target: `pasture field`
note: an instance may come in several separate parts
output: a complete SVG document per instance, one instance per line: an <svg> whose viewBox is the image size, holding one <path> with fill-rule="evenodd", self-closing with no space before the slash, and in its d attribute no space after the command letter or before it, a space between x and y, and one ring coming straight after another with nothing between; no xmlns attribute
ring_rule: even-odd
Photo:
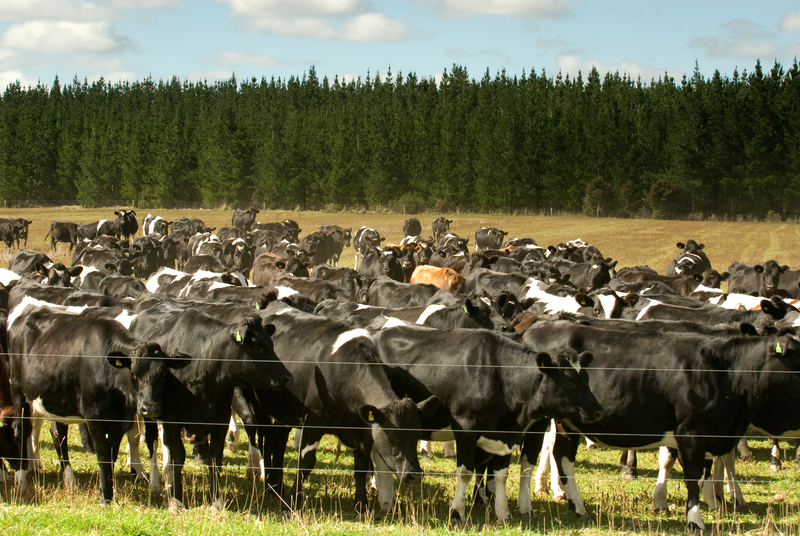
<svg viewBox="0 0 800 536"><path fill-rule="evenodd" d="M639 457L639 479L625 482L619 472L617 451L579 449L576 470L578 485L594 520L582 523L552 496L534 498L535 518L529 521L516 516L507 526L496 526L493 509L468 503L469 520L464 530L447 527L449 505L455 490L455 462L442 457L441 444L435 444L435 458L421 461L426 474L423 485L399 490L396 509L386 515L373 510L365 519L357 519L353 510L352 455L344 451L337 457L336 440L327 437L321 444L316 469L305 485L306 506L284 519L276 499L266 497L261 486L246 479L244 447L234 454L226 450L222 481L228 509L220 513L209 508L205 500L207 470L191 460L184 471L187 511L177 514L166 511L163 498L151 496L145 483L134 484L122 462L117 465L115 504L103 507L97 505L98 473L94 457L82 452L77 431L73 429L70 440L72 459L80 487L75 491L66 490L60 482L55 452L45 431L42 438L44 470L27 493L21 496L10 484L0 484L0 534L156 534L160 535L295 534L449 534L456 531L474 534L518 534L522 532L599 535L627 533L672 534L685 532L685 492L678 463L668 486L669 513L651 513L652 494L657 474L657 452L644 452ZM604 255L619 261L619 266L649 265L662 273L678 250L674 243L691 238L706 244L706 251L714 266L723 271L734 259L755 262L772 258L796 268L800 265L798 249L800 226L791 224L700 222L449 214L452 230L473 242L477 226L498 227L517 237L530 236L543 246L578 238L597 246ZM784 469L775 473L769 470L769 443L763 439L750 441L756 460L736 463L748 509L741 511L709 512L704 509L705 520L712 534L800 534L800 473L793 461L793 449L783 443ZM303 235L324 223L356 228L364 224L375 228L390 241L400 241L404 215L289 212L261 212L258 221L297 220ZM31 221L28 250L50 253L44 238L52 219L82 223L113 218L113 209L64 208L54 209L1 210L0 217L25 217ZM169 220L185 216L202 218L211 228L230 224L231 210L153 211ZM519 481L519 466L514 459L508 482L510 502L514 513ZM291 480L298 453L288 448L286 482ZM70 263L66 245L62 244L53 260ZM433 215L418 215L427 237ZM353 266L352 248L344 250L341 265ZM140 223L148 211L142 210L136 212Z"/></svg>

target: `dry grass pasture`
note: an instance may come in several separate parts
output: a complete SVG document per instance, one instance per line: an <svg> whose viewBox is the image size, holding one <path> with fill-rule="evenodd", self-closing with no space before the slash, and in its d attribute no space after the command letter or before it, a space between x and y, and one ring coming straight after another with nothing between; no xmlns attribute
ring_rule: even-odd
<svg viewBox="0 0 800 536"><path fill-rule="evenodd" d="M134 484L121 463L117 468L115 505L104 507L97 506L97 470L94 458L82 452L77 432L72 431L70 444L79 484L78 491L66 490L60 482L55 454L50 438L43 437L44 472L31 491L22 496L8 484L0 484L0 533L5 534L207 534L451 534L447 524L449 504L455 489L455 462L443 458L440 444L433 459L421 461L427 475L421 488L399 490L396 510L385 515L377 512L359 521L353 512L352 457L347 451L337 457L336 441L327 437L320 447L316 469L306 486L307 500L304 508L288 519L282 519L277 501L266 498L261 486L245 479L245 450L226 454L222 480L228 508L222 513L208 509L204 500L207 470L190 461L185 469L187 510L179 515L166 511L163 498L151 496L144 484ZM678 250L675 243L691 238L706 244L706 251L714 266L722 270L735 260L755 262L772 258L796 268L800 263L797 248L800 226L788 224L697 222L459 214L449 214L453 231L473 241L478 226L500 227L516 237L530 236L543 246L578 238L595 245L607 256L619 261L618 267L648 264L662 273ZM473 505L464 532L480 534L517 534L522 532L599 535L631 533L664 534L685 533L685 492L678 465L669 484L670 513L651 513L652 493L657 473L657 452L641 453L639 463L639 480L627 482L619 475L617 451L580 448L576 472L583 498L595 518L590 523L579 522L566 506L547 497L534 497L535 518L530 522L517 516L509 525L497 527L492 509ZM800 471L793 462L793 449L784 444L784 469L776 473L769 470L769 443L763 439L750 442L757 460L737 464L744 494L750 505L746 511L703 512L712 534L800 534ZM258 221L296 220L305 234L323 223L355 228L364 225L376 228L389 241L400 241L405 215L292 212L261 212ZM84 223L113 217L113 209L82 209L67 207L55 209L2 210L0 217L25 217L32 220L28 249L49 253L49 243L43 241L52 219ZM231 210L153 211L169 220L187 216L202 218L212 228L230 224ZM514 460L508 486L512 510L518 493L519 467ZM427 236L433 215L418 215ZM297 462L297 453L290 449L287 453L288 472ZM352 248L343 253L342 265L353 266ZM70 261L65 244L53 260ZM148 211L137 210L140 223Z"/></svg>

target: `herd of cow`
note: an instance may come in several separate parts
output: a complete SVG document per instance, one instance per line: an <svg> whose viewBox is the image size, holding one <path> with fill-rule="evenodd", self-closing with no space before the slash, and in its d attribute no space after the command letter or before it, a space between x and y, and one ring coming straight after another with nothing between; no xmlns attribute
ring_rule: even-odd
<svg viewBox="0 0 800 536"><path fill-rule="evenodd" d="M146 475L137 448L131 449L130 468L159 494L166 485L169 507L182 508L186 438L210 470L210 501L222 508L219 475L233 414L240 418L248 435L248 473L261 473L267 488L294 505L313 466L321 436L332 433L354 453L355 508L362 513L368 505L367 475L374 473L380 508L390 509L394 496L392 473L403 484L420 480L419 441L455 441L457 489L451 504L451 523L465 521L468 485L477 473L475 501L492 494L498 520L510 519L506 488L511 452L521 448L520 514L530 516L534 465L542 452L535 484L540 489L551 465L556 493L565 494L574 513L588 519L573 473L580 435L598 445L622 449L623 473L635 477L635 450L662 447L654 507L667 508L665 480L677 456L685 474L687 523L704 530L699 498L715 509L724 503L723 470L735 505L745 504L736 481L733 453L750 426L772 438L800 436L800 344L794 333L800 314L793 304L800 296L800 273L771 261L754 265L736 262L723 274L713 269L702 245L688 239L662 275L648 267L623 268L580 239L543 248L530 238L510 238L499 228L479 228L470 253L469 240L449 231L450 220L435 217L427 239L417 218L406 220L402 242L389 245L376 229L323 225L301 238L296 222L256 223L257 209L234 212L230 227L211 229L198 219L167 220L148 214L139 230L135 211L119 210L116 220L81 224L53 221L48 234L54 252L58 242L69 243L72 266L51 262L47 255L20 250L0 273L0 307L5 318L0 367L0 475L26 490L26 472L40 470L38 443L43 419L48 419L66 486L76 485L67 450L68 425L79 423L84 444L97 453L101 502L112 501L114 468L123 435L136 445L142 435L152 458ZM283 489L284 453L291 428L297 428L298 470L291 488ZM27 238L28 220L0 220L0 236L9 245ZM337 266L352 241L356 270ZM163 479L155 456L158 437L164 446Z"/></svg>

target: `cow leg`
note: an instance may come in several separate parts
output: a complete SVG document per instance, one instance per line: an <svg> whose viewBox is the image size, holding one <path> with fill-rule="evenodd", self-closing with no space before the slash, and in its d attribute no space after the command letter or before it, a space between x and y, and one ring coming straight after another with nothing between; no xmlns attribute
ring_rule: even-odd
<svg viewBox="0 0 800 536"><path fill-rule="evenodd" d="M166 452L164 463L165 463L164 473L167 481L167 486L169 490L169 508L172 510L183 510L183 499L182 470L187 456L183 445L181 424L165 423L161 423L162 435L162 445Z"/></svg>
<svg viewBox="0 0 800 536"><path fill-rule="evenodd" d="M473 504L484 504L490 500L493 495L495 482L494 477L493 455L487 453L479 447L476 448L475 471L475 481L473 490Z"/></svg>
<svg viewBox="0 0 800 536"><path fill-rule="evenodd" d="M159 438L159 426L155 421L147 420L144 423L145 436L144 434L146 447L147 446L150 458L150 492L157 495L161 494L163 490L161 483L161 476L158 465L157 456L157 446Z"/></svg>
<svg viewBox="0 0 800 536"><path fill-rule="evenodd" d="M302 498L302 486L305 480L311 474L316 462L316 452L322 435L317 428L304 428L302 433L298 458L298 469L296 473L295 481L290 490L289 495L289 503L292 508L296 508ZM356 508L358 509L359 476L363 480L362 484L363 488L363 500L366 501L366 476L369 469L369 461L367 456L365 456L367 462L366 467L361 467L361 472L357 466L355 475L356 483ZM355 459L360 459L354 453ZM354 452L359 452L358 449Z"/></svg>
<svg viewBox="0 0 800 536"><path fill-rule="evenodd" d="M42 464L41 459L40 442L41 430L43 425L44 419L36 415L28 421L30 422L30 433L28 437L27 445L30 458L29 464L29 468L34 474L38 474L41 470Z"/></svg>
<svg viewBox="0 0 800 536"><path fill-rule="evenodd" d="M550 436L550 429L553 430L552 436L554 437L555 431L555 422L551 420L549 421L543 421L533 426L529 431L524 434L520 455L520 486L518 498L518 508L521 515L530 519L533 517L533 511L530 490L530 484L533 471L533 463L530 461L536 459L540 452L544 452L544 444L546 437ZM548 452L542 460L551 458ZM545 430L549 425L551 427L546 433Z"/></svg>
<svg viewBox="0 0 800 536"><path fill-rule="evenodd" d="M83 424L79 424L79 433L80 431L81 442L85 452L90 454L94 454L95 450L92 438L86 423L81 423Z"/></svg>
<svg viewBox="0 0 800 536"><path fill-rule="evenodd" d="M231 418L229 423L227 436L226 437L226 448L232 453L238 452L239 445L240 429L238 422L236 419L236 412L232 410Z"/></svg>
<svg viewBox="0 0 800 536"><path fill-rule="evenodd" d="M635 450L623 450L621 453L620 463L621 467L621 473L626 480L633 480L637 478L637 454Z"/></svg>
<svg viewBox="0 0 800 536"><path fill-rule="evenodd" d="M772 443L770 459L770 469L773 471L780 471L782 468L781 457L780 453L779 440L776 438L772 438Z"/></svg>
<svg viewBox="0 0 800 536"><path fill-rule="evenodd" d="M799 470L800 468L800 440L794 440L793 443L796 448L796 455L795 460Z"/></svg>
<svg viewBox="0 0 800 536"><path fill-rule="evenodd" d="M688 527L698 530L705 531L705 526L700 508L700 483L704 473L706 445L688 436L688 434L681 433L682 440L678 442L678 458L683 468L685 485L687 490L686 514Z"/></svg>
<svg viewBox="0 0 800 536"><path fill-rule="evenodd" d="M753 461L756 459L748 447L747 438L743 436L739 441L737 447L740 456L742 460Z"/></svg>
<svg viewBox="0 0 800 536"><path fill-rule="evenodd" d="M512 518L509 510L506 486L509 471L510 459L510 455L504 456L496 456L494 466L494 480L495 512L499 522L506 523Z"/></svg>
<svg viewBox="0 0 800 536"><path fill-rule="evenodd" d="M466 519L466 495L475 469L476 439L471 437L467 438L462 435L462 439L457 439L458 443L457 450L457 468L456 472L457 482L457 488L452 502L450 508L450 525L460 525L465 523Z"/></svg>
<svg viewBox="0 0 800 536"><path fill-rule="evenodd" d="M61 470L63 474L63 480L65 487L70 490L77 488L77 480L69 460L68 449L68 425L54 421L52 421L50 429L54 445L59 459Z"/></svg>
<svg viewBox="0 0 800 536"><path fill-rule="evenodd" d="M209 468L210 484L210 496L212 506L218 511L224 510L224 502L220 488L220 477L227 432L227 426L223 425L219 426L215 426L210 435L210 440L206 462Z"/></svg>
<svg viewBox="0 0 800 536"><path fill-rule="evenodd" d="M128 439L127 461L130 468L131 474L135 475L135 482L142 480L147 480L144 470L139 449L142 434L141 433L144 423L141 416L137 415L134 418L134 426L131 427L126 434Z"/></svg>
<svg viewBox="0 0 800 536"><path fill-rule="evenodd" d="M257 474L260 479L264 479L264 464L258 448L257 439L258 421L254 413L250 408L244 395L239 388L236 388L232 402L232 410L231 423L235 424L235 419L234 414L238 414L242 421L242 425L244 428L248 438L248 461L246 469L246 477L250 480L255 480ZM236 426L237 430L236 434L236 443L238 447L238 426ZM230 427L227 440L227 444L231 438ZM231 449L230 443L227 448Z"/></svg>
<svg viewBox="0 0 800 536"><path fill-rule="evenodd" d="M708 506L710 510L715 510L721 508L723 503L722 496L717 494L717 483L714 477L722 474L719 468L716 474L712 469L714 458L704 460L704 469L699 484L701 492L701 498ZM721 466L721 461L716 465Z"/></svg>
<svg viewBox="0 0 800 536"><path fill-rule="evenodd" d="M457 456L455 448L455 441L446 441L443 443L444 455L444 459L450 459L455 460Z"/></svg>
<svg viewBox="0 0 800 536"><path fill-rule="evenodd" d="M429 458L433 458L432 445L432 441L422 440L420 443L420 455L422 459Z"/></svg>
<svg viewBox="0 0 800 536"><path fill-rule="evenodd" d="M553 456L556 461L561 487L565 490L565 495L568 501L568 506L570 510L574 511L581 520L588 521L591 517L584 505L577 486L574 469L577 452L581 436L577 433L572 432L568 433L557 433L553 447Z"/></svg>
<svg viewBox="0 0 800 536"><path fill-rule="evenodd" d="M99 491L101 504L109 504L113 499L113 484L115 451L118 451L119 445L121 438L121 434L107 434L104 426L100 421L96 420L87 421L89 433L91 434L96 454L99 471L100 490ZM116 442L116 448L113 446Z"/></svg>
<svg viewBox="0 0 800 536"><path fill-rule="evenodd" d="M267 416L268 421L258 427L258 433L259 435L258 444L264 459L265 475L264 479L265 489L271 490L280 498L283 493L283 466L286 446L291 429L290 427L282 426L273 423Z"/></svg>
<svg viewBox="0 0 800 536"><path fill-rule="evenodd" d="M668 512L667 495L667 480L674 466L677 453L674 449L662 446L659 450L659 472L653 498L654 504L653 509L657 512Z"/></svg>

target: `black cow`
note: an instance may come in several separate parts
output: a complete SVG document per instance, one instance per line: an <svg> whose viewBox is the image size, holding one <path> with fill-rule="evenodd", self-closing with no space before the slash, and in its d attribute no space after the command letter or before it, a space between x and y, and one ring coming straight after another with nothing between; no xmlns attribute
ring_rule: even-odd
<svg viewBox="0 0 800 536"><path fill-rule="evenodd" d="M134 210L120 210L113 213L118 216L114 223L114 235L120 238L124 238L126 239L138 233L138 223L136 218L136 214Z"/></svg>
<svg viewBox="0 0 800 536"><path fill-rule="evenodd" d="M595 290L601 288L610 282L611 278L610 271L617 265L617 261L603 260L596 260L592 262L580 262L576 263L568 260L557 260L552 262L552 266L558 269L562 277L569 276L570 283L587 291Z"/></svg>
<svg viewBox="0 0 800 536"><path fill-rule="evenodd" d="M505 236L509 233L496 228L488 228L480 227L475 234L475 243L476 251L481 251L489 249L500 249L503 243Z"/></svg>
<svg viewBox="0 0 800 536"><path fill-rule="evenodd" d="M8 269L20 275L25 275L37 271L36 267L37 263L41 265L53 265L51 259L44 254L27 251L21 251L9 259L8 264Z"/></svg>
<svg viewBox="0 0 800 536"><path fill-rule="evenodd" d="M419 480L422 475L416 451L422 428L420 420L436 410L439 400L430 396L413 401L397 395L390 385L388 368L381 363L376 347L367 332L316 315L306 314L277 302L263 311L264 318L277 327L273 337L276 352L283 356L295 380L285 391L269 391L256 388L257 397L251 400L259 423L267 425L274 419L285 427L274 425L263 428L265 439L262 447L267 471L266 484L281 492L284 451L291 425L301 427L298 469L294 484L284 503L291 506L302 490L302 484L315 466L317 446L323 434L334 433L345 446L354 449L355 508L361 514L367 507L366 476L374 460L377 477L382 481L379 503L384 510L391 507L391 474L395 473L400 481L406 484Z"/></svg>
<svg viewBox="0 0 800 536"><path fill-rule="evenodd" d="M763 263L755 265L737 261L731 264L728 270L730 276L728 285L729 291L745 294L753 294L758 296L770 298L774 295L786 294L779 289L781 274L790 270L788 266L782 266L772 259Z"/></svg>
<svg viewBox="0 0 800 536"><path fill-rule="evenodd" d="M234 228L240 229L246 232L250 232L255 221L256 217L260 210L256 208L249 208L251 209L244 210L236 209L232 217L231 221Z"/></svg>
<svg viewBox="0 0 800 536"><path fill-rule="evenodd" d="M677 247L682 249L682 253L674 257L666 271L666 276L701 274L711 267L711 263L703 250L706 245L698 243L690 238L686 243L677 243Z"/></svg>
<svg viewBox="0 0 800 536"><path fill-rule="evenodd" d="M403 231L404 237L415 237L421 235L422 231L422 227L419 219L413 217L406 220L403 225Z"/></svg>
<svg viewBox="0 0 800 536"><path fill-rule="evenodd" d="M172 229L173 233L186 230L190 232L190 236L200 233L212 233L217 228L209 228L201 219L183 217L178 220L175 220L172 225Z"/></svg>
<svg viewBox="0 0 800 536"><path fill-rule="evenodd" d="M132 427L136 413L151 418L161 417L163 391L169 370L175 371L189 362L182 356L168 357L157 343L137 341L119 322L101 316L58 313L42 308L20 317L9 326L8 335L15 417L19 419L17 435L26 445L31 425L22 422L36 415L40 427L42 416L54 420L54 436L66 486L74 486L75 480L66 449L68 424L86 422L96 454L100 473L100 500L109 503L113 498L113 467L122 437ZM19 472L21 488L26 486L25 472ZM32 453L24 455L24 467Z"/></svg>
<svg viewBox="0 0 800 536"><path fill-rule="evenodd" d="M382 249L376 247L366 250L363 254L363 260L361 265L358 269L358 273L365 278L377 278L382 276L386 276L399 282L405 282L405 273L402 265L398 258L397 252L394 248L388 247Z"/></svg>
<svg viewBox="0 0 800 536"><path fill-rule="evenodd" d="M337 225L321 225L318 230L330 234L333 239L333 252L331 256L328 260L333 266L337 266L344 247L350 247L352 238L352 228L343 228Z"/></svg>
<svg viewBox="0 0 800 536"><path fill-rule="evenodd" d="M440 237L447 233L450 228L450 224L453 223L453 220L448 220L444 217L437 217L432 220L432 227L433 237L434 241L438 244Z"/></svg>
<svg viewBox="0 0 800 536"><path fill-rule="evenodd" d="M0 240L6 243L7 251L10 250L15 241L18 241L19 236L17 230L11 222L6 219L2 219L0 222Z"/></svg>
<svg viewBox="0 0 800 536"><path fill-rule="evenodd" d="M272 244L284 240L294 243L298 242L301 230L293 220L285 220L282 222L264 223L258 222L254 223L250 233L254 234L258 231L264 231L265 240Z"/></svg>
<svg viewBox="0 0 800 536"><path fill-rule="evenodd" d="M18 250L20 247L20 239L24 239L23 247L27 247L28 227L32 222L23 218L0 218L0 240L5 241L8 249L10 249L12 243L15 242Z"/></svg>
<svg viewBox="0 0 800 536"><path fill-rule="evenodd" d="M370 329L383 361L391 366L389 376L394 389L418 401L436 395L441 403L435 415L423 421L426 440L455 440L457 445L457 489L451 505L451 522L458 523L465 521L465 494L476 466L475 462L478 447L502 459L496 464L495 509L499 521L510 519L505 488L511 452L522 444L523 431L545 416L590 423L602 418L602 409L588 388L588 378L584 368L592 361L592 355L558 352L556 359L545 353L536 353L496 332L484 330L441 330L405 325Z"/></svg>
<svg viewBox="0 0 800 536"><path fill-rule="evenodd" d="M386 276L382 276L372 282L362 294L359 300L362 303L380 307L397 308L403 308L419 306L425 306L431 304L458 305L460 302L458 297L431 284L405 283L397 281Z"/></svg>
<svg viewBox="0 0 800 536"><path fill-rule="evenodd" d="M131 324L131 332L136 336L157 341L169 352L184 352L194 357L189 365L167 377L164 388L162 418L163 441L168 453L166 479L171 485L170 507L182 508L183 494L182 473L185 457L182 435L184 428L189 436L210 437L210 446L203 459L210 471L210 497L215 508L222 509L219 494L219 474L234 388L249 386L267 389L283 389L292 382L292 376L275 354L271 337L275 328L253 315L244 316L239 323L223 322L195 309L179 310L168 304L161 304L140 313Z"/></svg>
<svg viewBox="0 0 800 536"><path fill-rule="evenodd" d="M160 267L164 265L163 250L163 245L161 241L154 236L142 236L134 240L130 247L134 251L138 252L139 256L134 260L134 274L139 278L146 279Z"/></svg>
<svg viewBox="0 0 800 536"><path fill-rule="evenodd" d="M136 251L127 257L120 255L108 250L100 249L85 249L81 254L76 264L88 267L94 267L105 275L109 275L113 273L118 273L122 275L134 275L133 262L140 257L140 252Z"/></svg>
<svg viewBox="0 0 800 536"><path fill-rule="evenodd" d="M165 236L169 234L169 227L173 222L166 220L160 216L154 216L149 214L143 219L142 230L142 235L158 234L162 236Z"/></svg>
<svg viewBox="0 0 800 536"><path fill-rule="evenodd" d="M45 237L45 241L49 235L51 242L51 251L54 252L57 250L55 246L56 242L62 242L69 243L70 247L69 251L72 252L73 248L76 246L78 238L78 224L70 222L62 222L53 220L49 230Z"/></svg>
<svg viewBox="0 0 800 536"><path fill-rule="evenodd" d="M731 452L757 412L770 400L800 396L800 343L792 336L768 337L715 338L697 334L661 332L651 334L594 328L566 321L536 323L525 332L524 341L532 350L545 351L569 345L576 351L591 351L596 358L588 372L591 388L606 411L602 424L567 423L569 427L584 434L599 444L624 449L650 448L661 445L677 448L685 476L688 497L686 509L688 524L700 529L705 528L699 508L700 490L699 483L704 473L706 452L719 456ZM567 475L567 492L571 505L578 515L587 516L571 475ZM564 470L574 468L576 441L564 456ZM532 451L527 454L527 461L533 461L536 454Z"/></svg>
<svg viewBox="0 0 800 536"><path fill-rule="evenodd" d="M7 462L12 470L17 471L21 470L21 461L20 450L14 439L14 431L17 427L14 416L13 401L10 389L10 382L8 370L5 357L0 357L0 477L6 469L5 463ZM6 319L2 318L2 325L3 336L5 336L5 325ZM2 351L5 353L7 349L4 341Z"/></svg>
<svg viewBox="0 0 800 536"><path fill-rule="evenodd" d="M359 264L359 259L363 260L365 254L373 248L379 248L382 241L385 241L385 237L381 237L379 233L375 229L362 226L355 233L353 237L353 246L355 250L355 264L354 269L358 270Z"/></svg>
<svg viewBox="0 0 800 536"><path fill-rule="evenodd" d="M315 231L305 236L301 241L299 245L301 250L305 251L310 261L313 265L322 264L328 261L334 254L336 247L333 235L336 231L327 232L319 231Z"/></svg>

